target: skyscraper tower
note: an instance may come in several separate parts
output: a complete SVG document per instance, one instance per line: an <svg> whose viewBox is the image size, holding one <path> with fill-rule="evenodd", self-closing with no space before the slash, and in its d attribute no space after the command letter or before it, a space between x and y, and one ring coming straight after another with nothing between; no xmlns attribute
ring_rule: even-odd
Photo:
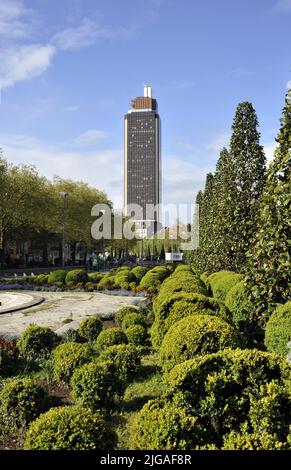
<svg viewBox="0 0 291 470"><path fill-rule="evenodd" d="M137 233L143 236L156 233L159 223L159 210L155 211L149 210L149 207L158 206L161 202L161 124L158 112L158 107L156 99L152 98L152 86L144 85L144 96L133 99L131 103L132 108L124 117L125 139L124 196L124 209L125 215L130 215L128 211L128 205L135 204L141 206L141 214L135 217L136 221Z"/></svg>

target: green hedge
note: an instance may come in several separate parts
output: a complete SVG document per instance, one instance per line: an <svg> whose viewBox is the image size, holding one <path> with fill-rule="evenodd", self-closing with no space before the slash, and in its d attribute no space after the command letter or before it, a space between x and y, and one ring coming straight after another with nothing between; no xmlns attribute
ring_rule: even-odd
<svg viewBox="0 0 291 470"><path fill-rule="evenodd" d="M148 290L148 291L153 293L158 291L159 287L166 278L170 275L170 271L167 267L161 266L157 266L146 273L144 277L141 280L140 285L143 289Z"/></svg>
<svg viewBox="0 0 291 470"><path fill-rule="evenodd" d="M121 396L124 390L125 383L120 378L117 374L114 364L111 362L101 362L99 361L86 364L75 370L71 378L72 396L80 406L90 407L91 409L98 410L104 409L108 411L114 408L114 402L115 396Z"/></svg>
<svg viewBox="0 0 291 470"><path fill-rule="evenodd" d="M35 383L32 379L26 377L24 378L17 378L10 380L4 384L0 394L0 401L1 405L0 410L1 414L18 428L25 426L40 414L48 409L50 405L49 397L45 389Z"/></svg>
<svg viewBox="0 0 291 470"><path fill-rule="evenodd" d="M99 352L110 346L116 345L119 344L126 344L127 342L127 338L124 332L119 328L107 328L102 331L95 342L95 347L98 352Z"/></svg>
<svg viewBox="0 0 291 470"><path fill-rule="evenodd" d="M85 363L91 361L91 354L89 349L86 344L81 344L73 342L68 342L58 346L53 352L54 368L54 374L57 380L69 382L72 375L75 369L79 367Z"/></svg>
<svg viewBox="0 0 291 470"><path fill-rule="evenodd" d="M66 279L66 283L67 285L72 283L75 285L80 284L84 284L86 283L90 280L88 276L87 272L81 269L74 269L76 270L69 271L67 274Z"/></svg>
<svg viewBox="0 0 291 470"><path fill-rule="evenodd" d="M89 273L88 275L90 283L91 282L95 284L98 284L101 280L103 278L103 274L102 274L98 272L93 272L95 273Z"/></svg>
<svg viewBox="0 0 291 470"><path fill-rule="evenodd" d="M286 357L290 349L287 345L291 342L291 300L285 304L278 306L271 316L266 325L265 336L265 345L269 351L276 352L282 356Z"/></svg>
<svg viewBox="0 0 291 470"><path fill-rule="evenodd" d="M125 332L128 342L136 346L144 345L147 338L147 330L141 325L136 325L138 324L128 327L125 331Z"/></svg>
<svg viewBox="0 0 291 470"><path fill-rule="evenodd" d="M227 295L225 300L225 304L230 311L232 315L233 322L240 331L250 336L255 335L256 331L256 311L255 306L249 299L249 293L243 281L241 281L231 288Z"/></svg>
<svg viewBox="0 0 291 470"><path fill-rule="evenodd" d="M128 328L134 325L137 325L146 326L146 320L142 313L137 312L133 312L131 313L127 313L124 317L122 323L122 328L124 332L127 328Z"/></svg>
<svg viewBox="0 0 291 470"><path fill-rule="evenodd" d="M22 356L27 357L34 358L38 356L48 356L53 348L60 342L60 338L50 329L46 327L41 327L35 324L31 324L24 330L19 339L17 345Z"/></svg>
<svg viewBox="0 0 291 470"><path fill-rule="evenodd" d="M231 433L225 436L223 445L222 450L236 450L244 451L257 450L261 451L264 450L268 451L273 450L283 450L290 449L290 446L286 443L279 441L277 436L264 432L250 433L246 431L242 432L238 432L232 431Z"/></svg>
<svg viewBox="0 0 291 470"><path fill-rule="evenodd" d="M102 331L103 325L101 318L98 316L93 316L95 317L91 317L83 319L78 328L78 333L82 339L86 340L87 341L92 341L96 340L101 331Z"/></svg>
<svg viewBox="0 0 291 470"><path fill-rule="evenodd" d="M53 271L48 277L48 283L51 285L58 285L55 283L58 283L60 285L64 285L66 280L67 272L64 270L55 270L57 271Z"/></svg>
<svg viewBox="0 0 291 470"><path fill-rule="evenodd" d="M123 381L128 382L136 377L140 369L141 363L141 354L140 349L130 344L121 344L108 347L100 354L100 361L109 361L114 363L116 371L118 375Z"/></svg>
<svg viewBox="0 0 291 470"><path fill-rule="evenodd" d="M114 276L112 273L108 273L103 276L103 278L99 281L98 288L99 289L111 289L114 284Z"/></svg>
<svg viewBox="0 0 291 470"><path fill-rule="evenodd" d="M117 437L115 433L109 429L102 417L92 412L91 410L78 407L61 407L54 408L39 417L36 421L32 422L26 434L25 447L26 450L102 450L106 451L115 449L117 444Z"/></svg>
<svg viewBox="0 0 291 470"><path fill-rule="evenodd" d="M123 307L115 313L114 317L115 323L119 326L121 326L124 318L128 313L137 313L138 311L139 310L135 307L131 306L127 306Z"/></svg>
<svg viewBox="0 0 291 470"><path fill-rule="evenodd" d="M197 355L210 354L226 348L235 348L242 345L242 341L233 327L218 317L206 315L197 315L184 318L173 325L166 334L163 340L160 351L160 362L164 371L168 371L176 365L182 362L195 357Z"/></svg>
<svg viewBox="0 0 291 470"><path fill-rule="evenodd" d="M141 280L145 275L148 271L149 269L150 268L141 266L137 266L133 268L131 272L132 272L133 276L134 275L137 282L140 283Z"/></svg>
<svg viewBox="0 0 291 470"><path fill-rule="evenodd" d="M223 302L224 302L227 295L231 288L235 286L238 282L242 281L243 277L242 275L229 271L221 271L212 274L208 277L206 281L206 285L209 286L211 292L214 297Z"/></svg>

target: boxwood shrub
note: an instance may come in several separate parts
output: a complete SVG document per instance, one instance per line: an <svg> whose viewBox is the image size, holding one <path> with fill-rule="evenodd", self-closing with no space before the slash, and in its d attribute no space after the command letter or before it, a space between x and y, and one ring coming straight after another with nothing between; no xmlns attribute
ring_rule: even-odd
<svg viewBox="0 0 291 470"><path fill-rule="evenodd" d="M65 407L54 408L42 415L36 420L32 422L26 434L25 445L25 450L109 450L115 450L117 443L117 438L116 433L109 429L103 418L89 409L75 406Z"/></svg>
<svg viewBox="0 0 291 470"><path fill-rule="evenodd" d="M79 367L85 363L91 361L91 354L89 349L86 344L81 344L73 342L66 342L66 343L59 345L53 352L54 370L54 374L57 380L69 382L72 375L75 369Z"/></svg>
<svg viewBox="0 0 291 470"><path fill-rule="evenodd" d="M127 306L123 307L115 313L114 317L115 323L119 326L123 325L122 324L122 322L125 316L130 313L137 313L138 311L139 310L135 307L131 306Z"/></svg>
<svg viewBox="0 0 291 470"><path fill-rule="evenodd" d="M234 272L228 271L221 271L212 274L208 277L206 282L209 286L211 292L214 297L223 302L224 302L227 294L230 290L234 286L243 279L243 276Z"/></svg>
<svg viewBox="0 0 291 470"><path fill-rule="evenodd" d="M134 275L137 282L140 283L141 280L145 275L148 271L149 270L148 267L141 266L137 266L133 268L131 272L132 272L133 276Z"/></svg>
<svg viewBox="0 0 291 470"><path fill-rule="evenodd" d="M222 448L222 450L244 450L242 451L259 450L259 451L266 450L268 451L273 450L283 450L290 449L290 446L286 443L279 441L277 435L272 435L266 432L261 432L251 433L246 431L242 432L237 432L233 431L225 436Z"/></svg>
<svg viewBox="0 0 291 470"><path fill-rule="evenodd" d="M49 274L48 279L48 283L51 285L57 285L56 282L64 286L67 274L68 273L64 270L60 269L60 270L53 271L53 272Z"/></svg>
<svg viewBox="0 0 291 470"><path fill-rule="evenodd" d="M50 405L49 397L44 388L36 384L31 378L26 377L24 378L15 378L5 383L0 393L0 401L1 405L0 409L1 413L6 419L8 418L12 425L14 425L19 428L25 426L40 414L48 409Z"/></svg>
<svg viewBox="0 0 291 470"><path fill-rule="evenodd" d="M114 283L114 275L111 273L106 273L99 282L98 285L98 289L102 290L103 289L109 289L113 287Z"/></svg>
<svg viewBox="0 0 291 470"><path fill-rule="evenodd" d="M276 352L282 356L286 357L289 351L288 344L291 340L291 300L283 305L278 306L271 316L267 323L265 333L265 344L268 350L271 351Z"/></svg>
<svg viewBox="0 0 291 470"><path fill-rule="evenodd" d="M101 361L109 361L114 363L116 371L119 376L123 381L128 382L136 377L140 369L141 363L141 354L140 349L130 344L120 344L118 345L111 346L102 351L100 358Z"/></svg>
<svg viewBox="0 0 291 470"><path fill-rule="evenodd" d="M231 288L228 293L225 300L225 304L230 311L232 315L233 322L239 330L249 336L254 336L258 330L255 305L249 300L249 293L244 283L244 281L240 281Z"/></svg>
<svg viewBox="0 0 291 470"><path fill-rule="evenodd" d="M163 340L160 351L160 362L164 371L168 371L176 365L186 360L193 358L197 355L213 353L226 348L235 348L242 345L242 340L234 328L226 322L218 317L206 315L196 315L184 318L173 325L166 334Z"/></svg>
<svg viewBox="0 0 291 470"><path fill-rule="evenodd" d="M66 284L71 283L72 283L75 285L88 283L89 279L87 272L81 269L76 269L71 271L70 270L67 274L66 279Z"/></svg>
<svg viewBox="0 0 291 470"><path fill-rule="evenodd" d="M96 316L83 319L78 328L78 333L80 337L86 341L92 341L96 340L101 331L102 331L103 325L101 318L97 315Z"/></svg>
<svg viewBox="0 0 291 470"><path fill-rule="evenodd" d="M121 396L124 390L125 384L118 375L114 365L112 362L104 362L99 361L86 364L75 370L71 378L72 396L79 405L89 407L95 410L99 410L104 409L108 411L114 408L114 400L116 396Z"/></svg>
<svg viewBox="0 0 291 470"><path fill-rule="evenodd" d="M125 334L122 330L121 328L107 328L102 331L95 342L95 347L98 352L99 352L110 346L116 345L119 344L125 344L128 342Z"/></svg>
<svg viewBox="0 0 291 470"><path fill-rule="evenodd" d="M40 355L44 356L48 356L53 348L60 342L60 337L53 332L50 328L46 327L41 327L35 324L31 324L24 330L19 339L17 344L20 352L22 356L27 357L34 358Z"/></svg>
<svg viewBox="0 0 291 470"><path fill-rule="evenodd" d="M124 332L127 328L128 328L134 325L140 325L145 326L146 324L146 320L142 313L137 312L133 312L131 313L127 313L124 317L122 323L122 328Z"/></svg>
<svg viewBox="0 0 291 470"><path fill-rule="evenodd" d="M95 284L98 284L103 277L103 274L102 274L98 272L93 272L95 273L90 273L88 274L89 280L89 282L91 282Z"/></svg>
<svg viewBox="0 0 291 470"><path fill-rule="evenodd" d="M157 292L159 288L159 287L166 278L170 275L170 271L167 267L163 266L158 266L148 271L142 279L141 278L140 286L151 293Z"/></svg>
<svg viewBox="0 0 291 470"><path fill-rule="evenodd" d="M141 325L135 324L126 329L125 332L127 339L129 343L137 346L144 345L147 338L147 332L146 328Z"/></svg>

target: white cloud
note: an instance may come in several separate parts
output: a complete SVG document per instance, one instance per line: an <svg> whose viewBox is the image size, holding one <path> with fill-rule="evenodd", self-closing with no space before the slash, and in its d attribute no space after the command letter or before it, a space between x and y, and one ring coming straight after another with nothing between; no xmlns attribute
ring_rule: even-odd
<svg viewBox="0 0 291 470"><path fill-rule="evenodd" d="M45 45L39 45L30 45L10 48L2 52L1 56L0 71L0 85L2 89L13 86L17 82L33 78L40 75L48 69L56 52L55 47L49 44Z"/></svg>
<svg viewBox="0 0 291 470"><path fill-rule="evenodd" d="M27 10L24 6L22 2L14 0L1 0L0 5L0 36L5 39L17 39L29 36L30 32L31 26L24 18L29 15L31 21L31 11Z"/></svg>
<svg viewBox="0 0 291 470"><path fill-rule="evenodd" d="M287 86L286 86L288 91L290 88L291 90L291 80L287 82Z"/></svg>
<svg viewBox="0 0 291 470"><path fill-rule="evenodd" d="M52 42L60 49L63 50L78 49L89 46L94 44L98 36L99 37L104 37L112 34L110 32L100 28L96 23L88 18L83 18L81 25L77 27L73 28L68 28L58 33L52 38Z"/></svg>
<svg viewBox="0 0 291 470"><path fill-rule="evenodd" d="M216 152L220 152L223 148L224 147L228 147L230 142L231 134L226 132L225 132L216 136L211 143L206 146L207 150L210 150Z"/></svg>
<svg viewBox="0 0 291 470"><path fill-rule="evenodd" d="M267 165L270 164L274 157L274 153L278 145L278 143L274 141L270 142L263 145L265 154L266 156L267 161Z"/></svg>
<svg viewBox="0 0 291 470"><path fill-rule="evenodd" d="M107 134L103 131L94 129L92 129L85 132L78 136L75 140L75 144L84 146L89 145L93 145L107 138Z"/></svg>

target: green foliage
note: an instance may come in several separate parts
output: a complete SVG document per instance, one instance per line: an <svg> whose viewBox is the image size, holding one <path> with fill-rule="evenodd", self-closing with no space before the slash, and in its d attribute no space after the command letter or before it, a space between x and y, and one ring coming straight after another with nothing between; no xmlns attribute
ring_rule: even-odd
<svg viewBox="0 0 291 470"><path fill-rule="evenodd" d="M184 272L192 272L192 270L190 266L189 265L185 265L181 264L182 265L178 265L175 269L175 274L181 273Z"/></svg>
<svg viewBox="0 0 291 470"><path fill-rule="evenodd" d="M60 270L53 271L48 277L48 283L51 285L56 285L56 283L61 283L61 285L64 285L66 280L67 272L64 270L60 269Z"/></svg>
<svg viewBox="0 0 291 470"><path fill-rule="evenodd" d="M147 337L147 332L146 328L139 324L134 324L126 329L125 332L127 339L129 343L137 346L142 345L144 345L145 342Z"/></svg>
<svg viewBox="0 0 291 470"><path fill-rule="evenodd" d="M222 450L238 450L242 451L259 450L285 450L287 447L286 443L280 442L276 435L270 435L269 433L263 432L252 433L244 432L242 433L233 431L224 437L224 441L223 445Z"/></svg>
<svg viewBox="0 0 291 470"><path fill-rule="evenodd" d="M0 336L0 377L9 375L13 370L17 364L18 356L19 356L19 352L16 339L2 336Z"/></svg>
<svg viewBox="0 0 291 470"><path fill-rule="evenodd" d="M116 448L117 442L117 438L114 432L110 430L101 417L93 412L89 409L78 407L61 407L54 408L42 415L30 425L26 435L25 446L25 450L112 450Z"/></svg>
<svg viewBox="0 0 291 470"><path fill-rule="evenodd" d="M234 286L243 279L242 275L233 272L227 271L221 271L211 274L207 279L207 285L210 289L213 296L222 302L224 302L228 292Z"/></svg>
<svg viewBox="0 0 291 470"><path fill-rule="evenodd" d="M227 295L225 300L225 304L230 311L232 315L233 322L239 330L245 334L249 337L255 336L258 331L257 320L256 315L256 311L254 303L250 301L249 296L249 292L243 280L235 285L229 291Z"/></svg>
<svg viewBox="0 0 291 470"><path fill-rule="evenodd" d="M88 282L89 280L88 274L84 270L80 269L74 269L76 270L69 271L66 276L66 284L70 283L70 286L72 282L75 286L76 285L80 283L84 284Z"/></svg>
<svg viewBox="0 0 291 470"><path fill-rule="evenodd" d="M122 322L125 316L130 313L134 313L134 314L138 312L137 308L132 306L127 306L123 307L115 313L114 319L116 324L119 326L123 325L122 324Z"/></svg>
<svg viewBox="0 0 291 470"><path fill-rule="evenodd" d="M103 325L101 318L97 315L93 317L86 318L81 322L78 328L78 332L81 338L82 338L87 341L93 341L97 338L101 331L102 331Z"/></svg>
<svg viewBox="0 0 291 470"><path fill-rule="evenodd" d="M114 398L123 394L125 384L120 378L112 362L101 362L99 361L86 364L75 370L71 378L72 396L80 406L90 407L94 410L99 410L104 409L108 411L114 408Z"/></svg>
<svg viewBox="0 0 291 470"><path fill-rule="evenodd" d="M52 330L46 327L40 327L34 324L30 324L24 331L21 335L19 340L17 344L21 355L27 357L34 358L41 355L45 356L50 354L51 350L59 343L60 339Z"/></svg>
<svg viewBox="0 0 291 470"><path fill-rule="evenodd" d="M35 276L34 281L35 284L38 285L44 285L48 283L49 281L49 275L43 274L39 274L41 275Z"/></svg>
<svg viewBox="0 0 291 470"><path fill-rule="evenodd" d="M200 278L204 285L206 285L207 280L209 276L211 273L207 271L208 272L203 272L200 277Z"/></svg>
<svg viewBox="0 0 291 470"><path fill-rule="evenodd" d="M139 325L144 326L146 325L146 321L144 315L138 312L133 312L131 313L127 313L124 317L122 323L122 328L124 331L130 327L134 325Z"/></svg>
<svg viewBox="0 0 291 470"><path fill-rule="evenodd" d="M146 267L141 266L137 266L133 268L132 271L131 271L135 278L138 283L140 283L141 280L145 275L148 271L148 268Z"/></svg>
<svg viewBox="0 0 291 470"><path fill-rule="evenodd" d="M135 276L130 269L121 269L115 274L114 279L114 286L117 288L125 289L126 290L130 290L130 283L135 282L136 280Z"/></svg>
<svg viewBox="0 0 291 470"><path fill-rule="evenodd" d="M97 351L101 351L110 346L121 344L126 344L127 342L127 338L124 332L119 328L108 328L101 331L101 332L95 342L95 347Z"/></svg>
<svg viewBox="0 0 291 470"><path fill-rule="evenodd" d="M193 448L192 445L196 440L199 444L199 429L196 424L197 420L195 417L189 416L183 408L172 403L158 399L154 400L150 400L135 417L130 428L130 448L137 450L185 450Z"/></svg>
<svg viewBox="0 0 291 470"><path fill-rule="evenodd" d="M167 267L163 266L157 266L146 273L144 277L141 280L140 285L143 289L148 290L148 291L153 293L158 291L159 287L164 280L170 275L170 271Z"/></svg>
<svg viewBox="0 0 291 470"><path fill-rule="evenodd" d="M95 283L93 284L98 284L101 280L103 277L103 275L102 274L98 272L93 272L95 273L89 273L88 275L90 282Z"/></svg>
<svg viewBox="0 0 291 470"><path fill-rule="evenodd" d="M99 281L98 288L99 289L105 289L112 288L112 287L114 284L114 276L112 273L108 273L103 276L103 278Z"/></svg>
<svg viewBox="0 0 291 470"><path fill-rule="evenodd" d="M116 372L122 381L127 382L131 380L136 376L140 369L141 363L141 354L139 349L132 345L119 344L106 348L100 355L100 360L112 362L115 366Z"/></svg>
<svg viewBox="0 0 291 470"><path fill-rule="evenodd" d="M197 355L210 354L226 348L235 348L242 345L242 341L233 327L220 318L207 315L195 315L184 318L173 325L166 334L163 340L160 351L160 362L164 371L169 371L172 367Z"/></svg>
<svg viewBox="0 0 291 470"><path fill-rule="evenodd" d="M288 344L291 340L291 300L285 304L278 306L271 316L267 323L266 327L265 336L265 344L268 350L279 354L286 357L289 351Z"/></svg>
<svg viewBox="0 0 291 470"><path fill-rule="evenodd" d="M57 379L68 383L75 369L81 366L85 363L90 361L91 355L87 345L72 342L68 342L58 346L53 352L54 366L54 374Z"/></svg>
<svg viewBox="0 0 291 470"><path fill-rule="evenodd" d="M281 126L277 141L279 145L275 152L274 159L268 169L266 186L261 201L258 222L258 229L254 235L253 242L248 254L247 281L252 293L253 302L257 305L263 327L277 304L283 304L291 299L290 290L290 239L291 177L291 103L286 103L281 121Z"/></svg>
<svg viewBox="0 0 291 470"><path fill-rule="evenodd" d="M276 354L253 350L238 350L223 350L211 355L201 356L178 365L165 377L168 386L169 400L187 407L189 415L198 417L200 426L205 430L204 442L222 446L222 437L233 431L240 432L242 426L247 426L248 432L276 434L278 440L284 442L288 435L291 420L290 413L290 394L287 387L291 377L290 367L286 361Z"/></svg>
<svg viewBox="0 0 291 470"><path fill-rule="evenodd" d="M49 398L45 389L38 385L32 380L32 379L25 377L27 378L15 378L5 383L0 393L0 399L1 405L0 410L1 414L9 420L11 424L19 428L26 425L33 420L40 414L49 408Z"/></svg>

